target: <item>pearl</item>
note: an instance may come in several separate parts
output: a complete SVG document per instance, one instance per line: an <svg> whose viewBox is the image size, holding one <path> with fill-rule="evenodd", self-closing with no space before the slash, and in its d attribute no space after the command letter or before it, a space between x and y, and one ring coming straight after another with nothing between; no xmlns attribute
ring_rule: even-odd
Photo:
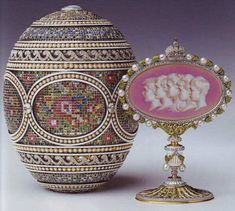
<svg viewBox="0 0 235 211"><path fill-rule="evenodd" d="M118 90L118 95L121 97L123 97L125 94L124 90L120 90L122 89Z"/></svg>
<svg viewBox="0 0 235 211"><path fill-rule="evenodd" d="M213 113L211 116L212 119L215 119L216 117L215 113L214 115Z"/></svg>
<svg viewBox="0 0 235 211"><path fill-rule="evenodd" d="M183 164L179 166L179 170L182 172L185 171L185 167L186 168L184 164Z"/></svg>
<svg viewBox="0 0 235 211"><path fill-rule="evenodd" d="M127 104L123 104L122 106L123 110L128 110L129 109L129 105Z"/></svg>
<svg viewBox="0 0 235 211"><path fill-rule="evenodd" d="M198 121L198 126L202 126L203 122L204 121Z"/></svg>
<svg viewBox="0 0 235 211"><path fill-rule="evenodd" d="M216 72L220 70L220 67L219 66L215 64L213 67L214 71L216 71Z"/></svg>
<svg viewBox="0 0 235 211"><path fill-rule="evenodd" d="M166 59L166 55L162 54L161 53L159 57L161 61L164 61Z"/></svg>
<svg viewBox="0 0 235 211"><path fill-rule="evenodd" d="M132 70L134 71L138 71L138 68L139 70L138 64L134 64L133 66L132 64Z"/></svg>
<svg viewBox="0 0 235 211"><path fill-rule="evenodd" d="M207 63L207 59L203 58L201 58L200 61L201 64L204 65Z"/></svg>
<svg viewBox="0 0 235 211"><path fill-rule="evenodd" d="M136 113L136 114L133 115L133 119L136 121L138 121L140 119L140 115Z"/></svg>
<svg viewBox="0 0 235 211"><path fill-rule="evenodd" d="M224 76L224 80L225 82L229 81L229 78L226 76Z"/></svg>
<svg viewBox="0 0 235 211"><path fill-rule="evenodd" d="M152 124L151 121L147 121L146 124L148 127L151 127Z"/></svg>
<svg viewBox="0 0 235 211"><path fill-rule="evenodd" d="M54 156L56 157L53 159L58 160L61 158L59 156ZM66 159L67 159L67 158L66 157Z"/></svg>
<svg viewBox="0 0 235 211"><path fill-rule="evenodd" d="M146 64L151 64L152 60L150 58L146 58L145 60Z"/></svg>
<svg viewBox="0 0 235 211"><path fill-rule="evenodd" d="M70 161L71 160L71 156L66 156L66 160Z"/></svg>
<svg viewBox="0 0 235 211"><path fill-rule="evenodd" d="M114 105L113 103L110 103L108 107L108 109L110 113L114 113L115 110Z"/></svg>
<svg viewBox="0 0 235 211"><path fill-rule="evenodd" d="M126 82L130 79L129 78L128 75L123 75L122 78L123 81Z"/></svg>
<svg viewBox="0 0 235 211"><path fill-rule="evenodd" d="M28 103L27 102L24 106L24 109L27 114L29 114L31 111L31 105Z"/></svg>
<svg viewBox="0 0 235 211"><path fill-rule="evenodd" d="M64 7L60 10L65 11L79 10L82 10L80 6L76 5L70 5L65 7Z"/></svg>
<svg viewBox="0 0 235 211"><path fill-rule="evenodd" d="M170 168L168 164L164 164L163 169L166 171L168 171Z"/></svg>
<svg viewBox="0 0 235 211"><path fill-rule="evenodd" d="M192 60L192 58L193 58L191 54L187 54L186 57L187 60Z"/></svg>
<svg viewBox="0 0 235 211"><path fill-rule="evenodd" d="M227 90L226 93L228 96L232 96L230 95L232 94L230 90Z"/></svg>
<svg viewBox="0 0 235 211"><path fill-rule="evenodd" d="M227 104L222 104L221 107L224 111L225 110L227 106L225 105Z"/></svg>

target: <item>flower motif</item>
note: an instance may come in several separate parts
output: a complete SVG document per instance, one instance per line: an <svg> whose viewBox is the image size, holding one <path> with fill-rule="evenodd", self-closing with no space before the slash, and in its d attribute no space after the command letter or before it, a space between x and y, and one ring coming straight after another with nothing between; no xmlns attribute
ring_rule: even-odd
<svg viewBox="0 0 235 211"><path fill-rule="evenodd" d="M61 97L57 99L54 105L54 109L53 109L56 115L65 116L70 115L72 114L72 110L73 106L72 103L73 103L71 99L68 97Z"/></svg>
<svg viewBox="0 0 235 211"><path fill-rule="evenodd" d="M104 139L105 143L110 144L112 142L113 138L113 134L109 131L108 132L104 134Z"/></svg>
<svg viewBox="0 0 235 211"><path fill-rule="evenodd" d="M58 121L53 117L52 117L48 119L48 123L50 127L55 128L58 126Z"/></svg>
<svg viewBox="0 0 235 211"><path fill-rule="evenodd" d="M29 143L34 145L34 143L35 145L37 141L37 137L35 133L33 132L29 132L28 135L28 139Z"/></svg>

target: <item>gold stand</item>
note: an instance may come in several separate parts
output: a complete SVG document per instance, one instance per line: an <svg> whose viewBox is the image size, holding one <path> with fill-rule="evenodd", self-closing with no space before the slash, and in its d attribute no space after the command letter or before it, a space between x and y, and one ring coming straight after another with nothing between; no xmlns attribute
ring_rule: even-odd
<svg viewBox="0 0 235 211"><path fill-rule="evenodd" d="M136 199L140 201L149 202L160 202L181 203L192 203L206 201L213 199L214 197L212 193L208 191L194 188L186 184L178 175L178 171L184 172L185 168L184 161L184 157L181 152L184 150L184 146L180 145L181 138L178 136L170 136L169 138L170 144L164 147L168 154L165 156L165 161L164 170L168 171L169 169L171 172L171 176L163 184L156 188L147 190L141 192L136 195Z"/></svg>

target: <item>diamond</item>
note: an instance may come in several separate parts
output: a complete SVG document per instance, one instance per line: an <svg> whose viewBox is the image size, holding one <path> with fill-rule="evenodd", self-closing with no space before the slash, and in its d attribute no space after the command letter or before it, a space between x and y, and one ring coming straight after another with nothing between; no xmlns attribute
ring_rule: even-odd
<svg viewBox="0 0 235 211"><path fill-rule="evenodd" d="M205 58L201 58L200 61L201 64L204 65L207 63L207 59Z"/></svg>
<svg viewBox="0 0 235 211"><path fill-rule="evenodd" d="M123 81L126 82L130 79L129 78L128 75L123 75L122 78Z"/></svg>
<svg viewBox="0 0 235 211"><path fill-rule="evenodd" d="M160 54L159 57L161 61L164 61L166 59L166 55L162 54Z"/></svg>
<svg viewBox="0 0 235 211"><path fill-rule="evenodd" d="M122 89L118 90L118 95L121 97L123 97L125 94L124 90L120 90Z"/></svg>
<svg viewBox="0 0 235 211"><path fill-rule="evenodd" d="M218 65L214 65L213 68L215 72L216 70L216 72L220 70L220 67Z"/></svg>
<svg viewBox="0 0 235 211"><path fill-rule="evenodd" d="M138 71L138 66L139 65L135 64L133 65L132 66L132 70L134 71Z"/></svg>
<svg viewBox="0 0 235 211"><path fill-rule="evenodd" d="M192 58L193 58L191 54L187 54L186 57L187 60L192 60Z"/></svg>
<svg viewBox="0 0 235 211"><path fill-rule="evenodd" d="M136 121L138 121L140 119L140 115L136 113L136 114L133 115L133 119Z"/></svg>
<svg viewBox="0 0 235 211"><path fill-rule="evenodd" d="M127 104L123 104L122 106L123 110L128 110L129 109L129 105Z"/></svg>
<svg viewBox="0 0 235 211"><path fill-rule="evenodd" d="M150 58L146 58L145 60L146 64L151 64L152 60Z"/></svg>

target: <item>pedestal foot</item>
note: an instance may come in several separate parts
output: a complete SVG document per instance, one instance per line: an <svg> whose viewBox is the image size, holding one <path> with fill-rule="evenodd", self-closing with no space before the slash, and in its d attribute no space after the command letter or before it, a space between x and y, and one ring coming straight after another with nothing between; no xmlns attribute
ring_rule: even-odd
<svg viewBox="0 0 235 211"><path fill-rule="evenodd" d="M136 199L140 201L147 202L156 202L156 203L160 202L181 203L192 203L206 201L213 199L214 197L212 193L206 190L202 190L200 189L194 188L186 184L186 183L182 185L177 187L169 186L164 183L162 185L157 188L142 191L136 195Z"/></svg>

